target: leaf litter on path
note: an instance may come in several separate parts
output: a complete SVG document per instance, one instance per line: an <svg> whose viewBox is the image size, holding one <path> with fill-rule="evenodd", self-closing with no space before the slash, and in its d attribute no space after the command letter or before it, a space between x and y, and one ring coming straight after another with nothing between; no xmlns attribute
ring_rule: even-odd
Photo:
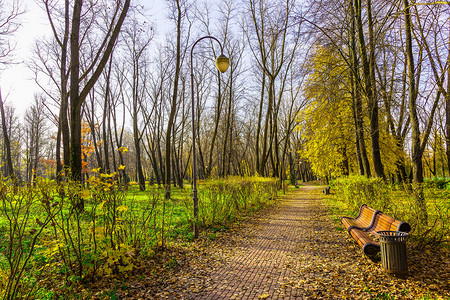
<svg viewBox="0 0 450 300"><path fill-rule="evenodd" d="M332 216L321 198L320 190L309 187L305 187L283 197L275 206L258 213L252 218L228 231L217 233L215 239L208 238L208 233L204 232L199 240L188 244L182 242L173 244L150 259L137 262L138 266L128 277L111 282L107 279L97 283L95 288L102 290L116 286L118 299L337 299L450 299L450 266L449 251L445 249L430 249L419 251L408 244L408 258L409 276L405 278L393 277L382 270L380 262L374 263L363 256L360 248L345 231L338 230L339 224L335 223L336 216Z"/></svg>

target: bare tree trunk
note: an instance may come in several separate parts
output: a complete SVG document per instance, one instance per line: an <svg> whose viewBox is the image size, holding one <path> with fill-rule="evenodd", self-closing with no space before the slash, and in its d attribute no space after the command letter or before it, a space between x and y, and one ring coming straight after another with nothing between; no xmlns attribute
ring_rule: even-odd
<svg viewBox="0 0 450 300"><path fill-rule="evenodd" d="M270 128L271 124L270 120L272 116L273 104L274 99L273 98L273 91L274 79L269 76L269 82L268 101L268 105L266 113L264 128L263 137L263 150L262 148L260 167L258 171L261 176L265 176L265 171L267 160L269 157L270 153L271 152L267 150L268 147L271 148L271 143L268 143L269 136L270 132Z"/></svg>
<svg viewBox="0 0 450 300"><path fill-rule="evenodd" d="M363 70L365 82L365 91L368 101L368 105L370 116L370 128L372 147L372 158L374 165L375 173L377 177L384 177L383 166L381 160L379 137L378 114L378 103L377 96L375 93L375 88L373 84L372 68L374 68L374 59L372 51L370 51L370 57L368 56L365 42L362 18L362 13L361 0L355 0L356 16L356 24L359 40ZM374 46L373 35L369 35L369 50L373 50ZM368 11L371 17L371 11L370 0L368 0ZM373 25L370 19L369 32L373 31Z"/></svg>
<svg viewBox="0 0 450 300"><path fill-rule="evenodd" d="M140 77L139 72L139 65L138 61L140 56L134 53L133 72L133 88L132 86L133 94L133 137L136 155L136 171L140 190L143 191L146 189L145 184L145 177L143 172L141 154L141 139L142 135L139 131L138 122L138 108L140 99L138 94L139 80Z"/></svg>
<svg viewBox="0 0 450 300"><path fill-rule="evenodd" d="M417 113L417 109L416 105L417 95L415 79L415 67L412 46L412 29L410 9L408 0L403 0L405 21L406 45L406 54L408 70L409 90L409 106L411 122L412 151L413 177L414 190L415 200L420 212L419 219L423 226L427 224L428 215L424 196L422 182L423 184L423 170L421 145L420 134L419 119Z"/></svg>
<svg viewBox="0 0 450 300"><path fill-rule="evenodd" d="M2 121L2 128L3 132L4 144L6 151L6 161L5 176L10 178L13 179L15 178L11 155L11 149L10 140L8 134L8 129L6 125L6 121L5 117L4 106L2 97L1 92L1 88L0 90L0 105Z"/></svg>
<svg viewBox="0 0 450 300"><path fill-rule="evenodd" d="M86 78L86 84L80 93L80 39L80 29L81 15L83 0L76 0L73 7L72 26L70 41L71 66L70 67L70 90L71 138L71 147L70 149L72 178L77 181L81 181L82 164L81 147L81 108L87 96L97 81L110 57L129 8L131 0L125 0L119 17L113 28L110 28L110 35L104 41L105 48L100 50L104 50L102 54L96 57L101 57L90 78Z"/></svg>
<svg viewBox="0 0 450 300"><path fill-rule="evenodd" d="M208 167L206 173L206 177L208 177L211 175L212 169L213 153L217 136L219 124L220 122L220 118L222 110L223 101L221 93L221 76L220 71L217 71L218 85L218 91L217 102L215 118L215 122L214 128L209 154L208 163Z"/></svg>
<svg viewBox="0 0 450 300"><path fill-rule="evenodd" d="M385 178L384 167L382 163L381 156L379 137L379 122L378 101L376 81L375 74L375 68L376 64L375 57L375 45L374 28L372 16L372 4L371 0L367 0L367 13L368 17L369 37L369 63L371 87L371 97L369 98L370 122L371 133L372 149L372 153L374 166L374 170L377 177Z"/></svg>
<svg viewBox="0 0 450 300"><path fill-rule="evenodd" d="M258 117L256 135L255 151L256 159L256 169L259 173L260 171L260 164L261 166L260 157L260 148L259 150L260 144L260 137L262 118L262 114L264 102L264 98L266 85L265 84L266 80L266 76L264 72L262 72L262 78L261 93L259 109L258 113Z"/></svg>
<svg viewBox="0 0 450 300"><path fill-rule="evenodd" d="M110 111L111 109L109 101L110 93L110 81L112 65L112 60L110 60L107 74L106 75L106 84L104 100L103 119L102 124L103 134L102 132L103 138L103 145L105 161L104 166L104 172L108 174L110 173L109 150L108 136L107 132L107 128L110 128Z"/></svg>
<svg viewBox="0 0 450 300"><path fill-rule="evenodd" d="M446 97L445 100L445 108L446 124L445 126L446 130L446 134L445 139L446 137L446 148L447 162L447 166L450 172L450 97ZM450 91L450 67L448 71L447 86L447 91Z"/></svg>
<svg viewBox="0 0 450 300"><path fill-rule="evenodd" d="M79 79L80 65L79 52L80 48L79 39L81 13L83 1L82 0L78 0L74 2L72 21L72 26L70 40L71 57L70 72L70 98L71 130L71 146L70 150L71 156L71 175L74 180L81 181L82 164L81 141L81 106L84 99L80 99L79 94Z"/></svg>
<svg viewBox="0 0 450 300"><path fill-rule="evenodd" d="M233 88L233 74L234 68L233 64L230 65L230 69L229 82L230 82L228 91L228 102L227 107L226 124L224 140L223 144L222 159L222 172L221 174L224 178L227 174L226 168L227 154L228 138L229 140L231 121L232 106Z"/></svg>
<svg viewBox="0 0 450 300"><path fill-rule="evenodd" d="M92 139L92 144L94 145L94 149L95 155L97 162L97 166L101 171L99 172L104 172L104 169L101 155L99 147L97 142L96 121L97 121L95 115L95 103L94 105L95 97L95 92L93 91L89 94L91 94L91 107L89 112L88 107L88 105L84 106L84 110L86 110L86 114L85 114L88 122L91 133Z"/></svg>
<svg viewBox="0 0 450 300"><path fill-rule="evenodd" d="M179 79L180 75L181 55L181 31L182 13L180 4L180 0L176 0L177 14L176 24L177 28L176 60L175 72L173 88L172 100L170 113L168 122L167 126L165 142L166 142L165 153L165 178L164 182L165 186L165 199L170 199L171 195L170 191L171 171L170 160L171 162L171 140L174 124L174 120L177 109L178 87Z"/></svg>
<svg viewBox="0 0 450 300"><path fill-rule="evenodd" d="M361 81L359 75L359 63L356 42L356 20L355 7L352 0L349 0L351 15L351 29L350 35L351 51L350 58L351 56L352 72L351 80L353 85L352 91L354 94L352 97L354 102L353 111L354 111L357 151L359 150L359 156L358 160L359 164L360 174L369 177L371 176L370 164L368 158L365 143L363 123L363 116L361 94Z"/></svg>

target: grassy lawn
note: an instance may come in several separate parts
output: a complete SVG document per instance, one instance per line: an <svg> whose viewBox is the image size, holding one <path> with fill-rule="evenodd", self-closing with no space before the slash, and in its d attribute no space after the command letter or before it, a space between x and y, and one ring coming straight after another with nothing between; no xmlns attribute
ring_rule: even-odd
<svg viewBox="0 0 450 300"><path fill-rule="evenodd" d="M164 199L164 188L148 185L146 191L140 191L138 186L132 184L126 189L106 178L91 178L88 185L83 188L71 182L62 187L50 180L40 178L35 187L25 186L17 187L8 182L0 182L0 296L5 299L24 297L29 294L41 299L50 299L65 293L70 293L71 286L81 283L94 282L98 277L113 276L130 272L139 259L151 259L161 247L166 247L173 242L188 242L192 241L193 212L190 186L186 184L183 189L171 187L171 199ZM276 180L256 177L231 177L227 179L208 181L199 184L199 223L202 229L210 229L209 234L214 239L214 231L219 230L274 202L278 192Z"/></svg>

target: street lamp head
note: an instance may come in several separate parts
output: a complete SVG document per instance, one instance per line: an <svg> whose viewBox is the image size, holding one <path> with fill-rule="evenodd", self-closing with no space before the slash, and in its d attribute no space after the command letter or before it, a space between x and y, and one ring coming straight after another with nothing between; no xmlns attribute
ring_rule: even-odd
<svg viewBox="0 0 450 300"><path fill-rule="evenodd" d="M229 66L229 58L221 54L220 56L216 58L215 63L218 70L222 73L226 72Z"/></svg>

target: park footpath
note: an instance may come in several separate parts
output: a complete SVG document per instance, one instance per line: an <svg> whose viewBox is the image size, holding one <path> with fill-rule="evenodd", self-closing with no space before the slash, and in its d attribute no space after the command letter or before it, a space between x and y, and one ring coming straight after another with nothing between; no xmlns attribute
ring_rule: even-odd
<svg viewBox="0 0 450 300"><path fill-rule="evenodd" d="M322 187L304 186L295 192L286 196L274 209L260 216L231 237L234 241L231 250L216 254L224 263L211 271L210 280L203 292L196 296L188 297L194 299L422 299L450 299L450 274L448 257L441 257L442 261L435 262L439 269L428 268L413 257L410 258L410 276L405 279L392 277L383 271L380 263L374 263L362 255L361 249L340 226L340 222L333 222L332 216L323 201Z"/></svg>
<svg viewBox="0 0 450 300"><path fill-rule="evenodd" d="M138 281L129 284L127 290L119 295L118 299L374 299L450 299L450 260L449 251L424 249L416 250L408 243L408 260L409 276L405 278L392 277L382 270L380 262L374 263L364 256L361 249L342 227L339 221L340 215L331 211L323 199L322 187L302 186L293 192L282 196L277 204L253 216L241 226L224 232L205 245L199 242L197 250L188 249L180 251L177 268L171 268L169 274L148 275L143 273Z"/></svg>
<svg viewBox="0 0 450 300"><path fill-rule="evenodd" d="M298 299L308 294L312 297L319 297L327 292L327 286L334 276L339 276L341 269L348 268L348 262L335 262L335 273L322 279L322 272L331 272L323 269L324 261L337 256L336 249L346 247L347 242L338 231L334 230L321 197L320 191L317 187L307 186L294 193L286 196L282 202L271 212L262 216L241 230L242 236L237 237L236 245L233 252L224 257L225 264L211 273L211 285L196 299ZM319 281L314 280L317 275L321 277Z"/></svg>

